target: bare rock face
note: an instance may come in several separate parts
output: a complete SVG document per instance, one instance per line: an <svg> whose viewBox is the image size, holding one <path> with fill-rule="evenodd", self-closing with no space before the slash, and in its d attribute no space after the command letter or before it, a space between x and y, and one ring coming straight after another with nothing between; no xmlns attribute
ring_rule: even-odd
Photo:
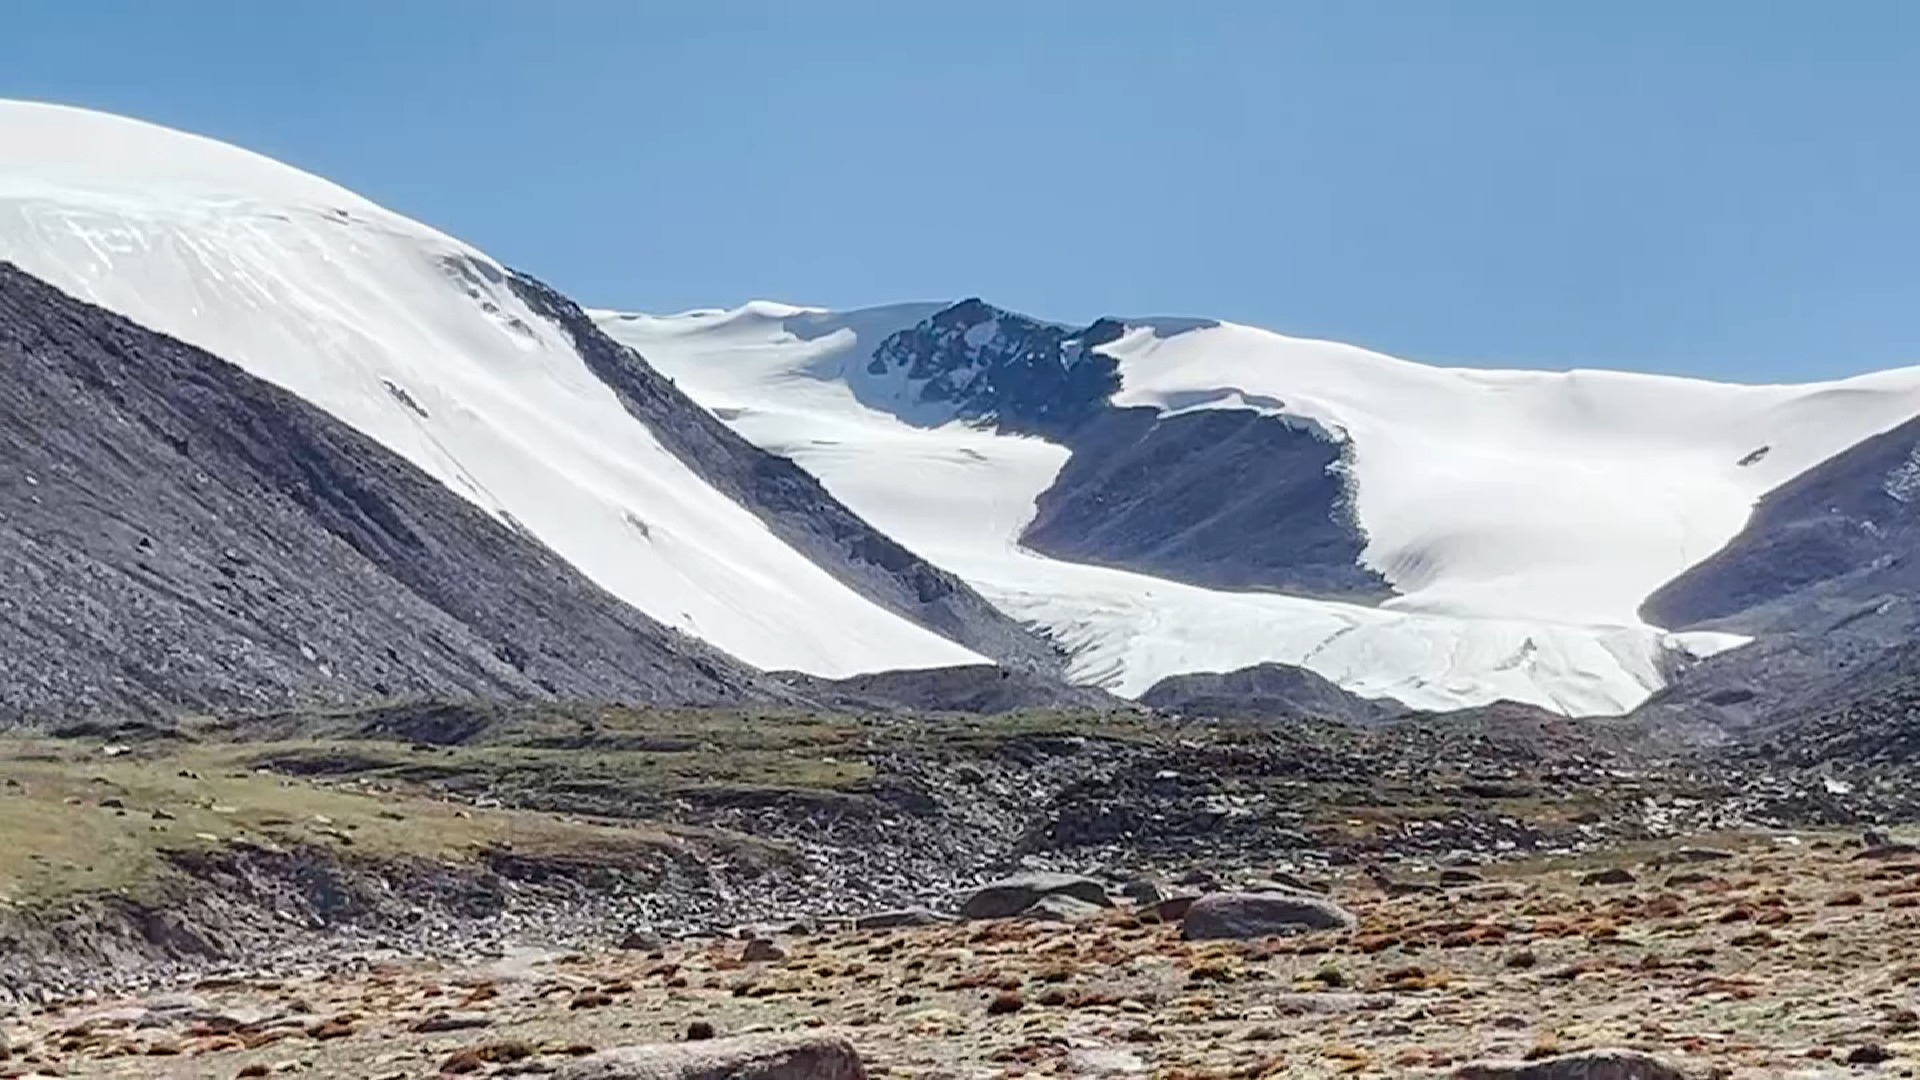
<svg viewBox="0 0 1920 1080"><path fill-rule="evenodd" d="M1690 1080L1687 1073L1650 1055L1635 1051L1615 1049L1599 1049L1522 1062L1469 1064L1455 1072L1455 1080Z"/></svg>
<svg viewBox="0 0 1920 1080"><path fill-rule="evenodd" d="M1400 709L1394 703L1365 699L1304 668L1278 663L1265 663L1224 673L1198 672L1173 675L1158 681L1139 698L1140 703L1156 710L1199 716L1285 720L1305 719L1357 724L1381 723L1391 719Z"/></svg>
<svg viewBox="0 0 1920 1080"><path fill-rule="evenodd" d="M1204 895L1194 900L1184 917L1183 934L1188 940L1244 940L1316 930L1351 929L1356 923L1355 917L1337 904L1323 898L1304 894L1276 892L1225 892Z"/></svg>
<svg viewBox="0 0 1920 1080"><path fill-rule="evenodd" d="M556 1074L557 1080L866 1080L867 1074L856 1050L842 1038L811 1036L753 1036L673 1044L640 1045L604 1051L571 1063Z"/></svg>
<svg viewBox="0 0 1920 1080"><path fill-rule="evenodd" d="M506 700L581 698L702 704L789 700L788 691L715 650L659 624L604 592L550 552L339 420L213 356L75 299L0 261L0 642L0 723L229 709L252 710L419 695Z"/></svg>

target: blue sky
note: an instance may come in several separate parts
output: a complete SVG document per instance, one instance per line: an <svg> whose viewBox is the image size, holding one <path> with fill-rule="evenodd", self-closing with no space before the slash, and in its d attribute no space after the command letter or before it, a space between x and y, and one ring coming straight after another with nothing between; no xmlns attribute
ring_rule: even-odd
<svg viewBox="0 0 1920 1080"><path fill-rule="evenodd" d="M1821 377L1920 360L1920 4L1858 0L1832 5L1774 0L1191 2L859 3L359 0L301 3L52 0L8 5L0 45L0 96L59 101L126 113L236 142L321 174L465 239L591 304L666 311L766 297L837 306L971 295L1065 321L1112 314L1207 314L1444 362L1627 367L1757 381Z"/></svg>

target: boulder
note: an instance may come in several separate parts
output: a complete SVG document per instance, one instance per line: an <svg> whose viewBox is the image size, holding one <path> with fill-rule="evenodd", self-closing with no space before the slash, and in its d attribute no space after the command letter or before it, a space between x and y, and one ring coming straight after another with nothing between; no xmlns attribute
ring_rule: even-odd
<svg viewBox="0 0 1920 1080"><path fill-rule="evenodd" d="M1316 930L1351 929L1357 921L1351 913L1326 898L1306 894L1278 892L1235 892L1207 894L1195 899L1186 913L1183 924L1183 937L1189 940L1231 939L1244 940Z"/></svg>
<svg viewBox="0 0 1920 1080"><path fill-rule="evenodd" d="M1455 1080L1689 1080L1688 1075L1680 1069L1650 1055L1631 1050L1597 1049L1527 1061L1478 1063L1466 1065L1454 1073Z"/></svg>
<svg viewBox="0 0 1920 1080"><path fill-rule="evenodd" d="M970 919L1010 918L1021 915L1043 898L1050 896L1067 896L1102 908L1112 906L1104 885L1095 879L1074 875L1040 872L1012 876L988 884L973 892L961 907L961 914Z"/></svg>
<svg viewBox="0 0 1920 1080"><path fill-rule="evenodd" d="M1158 881L1150 877L1136 877L1125 882L1120 889L1121 895L1139 906L1149 906L1163 900L1167 894L1166 888Z"/></svg>
<svg viewBox="0 0 1920 1080"><path fill-rule="evenodd" d="M857 1052L843 1039L816 1035L788 1036L763 1035L692 1042L628 1046L600 1052L565 1065L555 1074L556 1080L866 1080L867 1074Z"/></svg>

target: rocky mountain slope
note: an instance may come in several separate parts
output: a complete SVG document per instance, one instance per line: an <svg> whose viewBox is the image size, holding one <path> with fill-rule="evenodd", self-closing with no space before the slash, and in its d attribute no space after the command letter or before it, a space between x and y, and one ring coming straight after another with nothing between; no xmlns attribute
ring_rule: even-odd
<svg viewBox="0 0 1920 1080"><path fill-rule="evenodd" d="M1837 764L1906 767L1920 760L1920 644L1910 641L1883 651L1824 680L1821 693L1795 703L1795 707L1765 712L1750 729L1741 730L1741 751L1755 759L1808 765Z"/></svg>
<svg viewBox="0 0 1920 1080"><path fill-rule="evenodd" d="M1888 599L1913 595L1920 586L1920 448L1920 416L1857 443L1763 495L1743 529L1726 546L1653 593L1642 607L1648 618L1672 627L1711 626L1753 633L1858 621Z"/></svg>
<svg viewBox="0 0 1920 1080"><path fill-rule="evenodd" d="M138 714L429 693L525 699L562 696L687 702L782 701L786 691L692 637L669 630L605 593L549 551L320 410L214 357L70 297L6 264L0 264L0 628L0 720L42 719L95 713Z"/></svg>
<svg viewBox="0 0 1920 1080"><path fill-rule="evenodd" d="M1278 721L1310 720L1358 724L1377 723L1402 712L1401 706L1359 698L1309 670L1285 665L1265 664L1226 673L1192 673L1164 678L1139 697L1140 703L1158 710L1194 716L1268 719Z"/></svg>
<svg viewBox="0 0 1920 1080"><path fill-rule="evenodd" d="M1647 617L1667 625L1728 630L1755 637L1754 643L1681 670L1641 711L1666 723L1728 734L1807 713L1829 711L1854 698L1882 690L1885 671L1920 630L1920 494L1920 418L1861 442L1771 491L1759 501L1747 526L1723 549L1654 593L1644 606Z"/></svg>

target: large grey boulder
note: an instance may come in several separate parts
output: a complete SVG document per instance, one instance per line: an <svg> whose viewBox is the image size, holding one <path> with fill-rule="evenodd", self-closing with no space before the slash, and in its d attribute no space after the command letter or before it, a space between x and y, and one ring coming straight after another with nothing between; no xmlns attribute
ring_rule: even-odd
<svg viewBox="0 0 1920 1080"><path fill-rule="evenodd" d="M961 914L970 919L1009 918L1022 915L1044 898L1054 896L1066 896L1100 908L1113 906L1104 885L1095 879L1069 874L1036 872L1016 875L993 882L975 891L962 905Z"/></svg>
<svg viewBox="0 0 1920 1080"><path fill-rule="evenodd" d="M1455 1080L1690 1080L1687 1073L1650 1055L1636 1051L1617 1049L1596 1049L1529 1061L1476 1063L1467 1065L1453 1073Z"/></svg>
<svg viewBox="0 0 1920 1080"><path fill-rule="evenodd" d="M1200 896L1192 902L1183 919L1183 937L1189 940L1231 939L1244 940L1316 930L1351 929L1356 923L1355 917L1343 908L1323 897L1291 892L1223 892Z"/></svg>
<svg viewBox="0 0 1920 1080"><path fill-rule="evenodd" d="M639 1045L612 1049L584 1057L559 1069L555 1080L866 1080L867 1074L857 1052L844 1039L816 1035L770 1036L763 1035L682 1043Z"/></svg>

